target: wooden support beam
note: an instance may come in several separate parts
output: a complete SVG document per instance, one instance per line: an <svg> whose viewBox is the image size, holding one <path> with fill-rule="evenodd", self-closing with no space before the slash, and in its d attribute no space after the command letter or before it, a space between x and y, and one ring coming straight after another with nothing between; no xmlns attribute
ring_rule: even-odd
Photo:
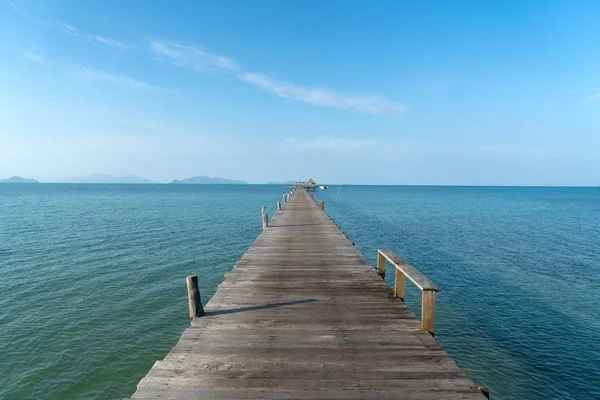
<svg viewBox="0 0 600 400"><path fill-rule="evenodd" d="M197 275L191 275L186 277L188 296L189 306L190 318L202 317L204 314L204 310L201 303L201 299L200 292L198 286L198 280Z"/></svg>
<svg viewBox="0 0 600 400"><path fill-rule="evenodd" d="M377 269L378 274L383 278L381 279L385 279L386 261L386 259L382 253L378 252L378 256Z"/></svg>
<svg viewBox="0 0 600 400"><path fill-rule="evenodd" d="M429 332L433 335L434 334L435 320L435 313L436 291L426 290L422 292L422 305L421 326L421 330L425 330Z"/></svg>
<svg viewBox="0 0 600 400"><path fill-rule="evenodd" d="M394 292L394 296L400 298L403 302L405 297L405 293L406 277L402 271L397 268L396 269L395 279Z"/></svg>
<svg viewBox="0 0 600 400"><path fill-rule="evenodd" d="M319 205L320 209L324 211L324 203L325 205L324 201L320 201Z"/></svg>
<svg viewBox="0 0 600 400"><path fill-rule="evenodd" d="M281 202L277 202L277 209L278 211L281 210Z"/></svg>
<svg viewBox="0 0 600 400"><path fill-rule="evenodd" d="M262 220L263 230L267 228L268 226L268 214L265 212L263 212L262 216Z"/></svg>

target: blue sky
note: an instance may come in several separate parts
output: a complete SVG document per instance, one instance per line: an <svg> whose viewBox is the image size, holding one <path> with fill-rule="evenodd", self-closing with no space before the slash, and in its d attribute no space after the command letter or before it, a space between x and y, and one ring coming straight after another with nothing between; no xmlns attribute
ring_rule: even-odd
<svg viewBox="0 0 600 400"><path fill-rule="evenodd" d="M303 1L104 1L0 0L0 177L20 175L48 181L100 172L116 175L134 174L162 181L198 175L220 176L257 183L314 177L321 182L371 184L522 185L599 185L600 177L600 1Z"/></svg>

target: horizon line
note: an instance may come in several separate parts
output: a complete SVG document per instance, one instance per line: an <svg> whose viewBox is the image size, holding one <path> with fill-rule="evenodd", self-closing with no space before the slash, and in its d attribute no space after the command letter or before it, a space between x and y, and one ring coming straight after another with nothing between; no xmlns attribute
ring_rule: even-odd
<svg viewBox="0 0 600 400"><path fill-rule="evenodd" d="M267 186L290 185L285 183L228 183L183 183L175 184L172 182L145 182L131 183L109 182L82 182L48 181L42 181L35 179L38 182L9 182L0 180L0 184L15 185L35 185L42 184L65 185L165 185L188 186L243 186L248 185ZM600 185L564 185L560 184L554 185L520 185L516 184L508 185L482 184L481 185L475 184L382 184L348 183L338 184L340 183L328 183L322 185L329 186L378 186L401 187L461 187L484 188L600 188Z"/></svg>

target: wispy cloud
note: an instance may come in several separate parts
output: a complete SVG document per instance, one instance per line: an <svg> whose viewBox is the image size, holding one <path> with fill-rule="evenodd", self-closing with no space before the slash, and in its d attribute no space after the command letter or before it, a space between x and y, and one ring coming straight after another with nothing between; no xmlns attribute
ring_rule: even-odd
<svg viewBox="0 0 600 400"><path fill-rule="evenodd" d="M585 100L589 102L593 102L600 101L600 93L596 93L596 94L588 96Z"/></svg>
<svg viewBox="0 0 600 400"><path fill-rule="evenodd" d="M64 23L58 23L56 24L60 29L60 30L67 34L83 40L90 41L92 40L92 36L84 34L79 31L79 30L72 26Z"/></svg>
<svg viewBox="0 0 600 400"><path fill-rule="evenodd" d="M26 10L20 7L14 2L10 0L6 0L6 4L14 11L18 13L29 19L33 22L37 24L43 25L46 24L42 21L38 20L34 17Z"/></svg>
<svg viewBox="0 0 600 400"><path fill-rule="evenodd" d="M278 150L284 150L311 151L315 150L340 151L362 150L375 145L379 143L379 140L363 139L354 139L330 137L320 137L322 138L308 139L289 138L275 143L274 148Z"/></svg>
<svg viewBox="0 0 600 400"><path fill-rule="evenodd" d="M242 81L255 85L264 90L275 94L283 98L301 101L313 105L348 109L352 109L356 111L375 114L402 114L407 111L407 107L401 104L392 102L381 96L355 96L318 88L309 88L282 81L275 80L265 75L250 73L243 73L236 76Z"/></svg>
<svg viewBox="0 0 600 400"><path fill-rule="evenodd" d="M63 63L53 60L35 52L28 52L24 56L33 62L47 66L58 67L71 73L71 75L82 78L105 81L119 87L144 90L153 89L152 85L134 79L119 75L112 74L104 71L91 69L77 65Z"/></svg>
<svg viewBox="0 0 600 400"><path fill-rule="evenodd" d="M72 67L72 73L76 76L98 80L103 80L120 87L135 89L150 89L151 87L149 84L119 75L115 75L102 71L96 70L92 70L87 68L81 67Z"/></svg>
<svg viewBox="0 0 600 400"><path fill-rule="evenodd" d="M382 96L359 96L341 93L321 88L313 88L302 86L272 78L264 74L246 72L235 62L231 58L209 53L199 48L165 41L151 41L150 48L156 56L169 61L178 66L203 71L210 69L218 69L228 73L232 73L235 78L239 80L286 99L301 101L312 105L348 109L364 113L402 115L408 111L408 107L404 105L390 100Z"/></svg>
<svg viewBox="0 0 600 400"><path fill-rule="evenodd" d="M104 44L110 46L115 47L120 50L125 51L127 50L131 47L123 42L110 39L101 36L95 35L94 38L96 41Z"/></svg>
<svg viewBox="0 0 600 400"><path fill-rule="evenodd" d="M49 63L49 61L47 58L40 54L31 52L27 52L25 56L30 60L37 63L42 64L44 65Z"/></svg>
<svg viewBox="0 0 600 400"><path fill-rule="evenodd" d="M25 17L35 24L51 28L57 29L64 33L82 40L90 42L95 42L119 49L121 51L129 50L131 46L121 41L116 40L97 35L91 35L83 32L71 25L61 22L52 22L39 20L28 11L18 6L10 0L5 0L9 7L19 14Z"/></svg>
<svg viewBox="0 0 600 400"><path fill-rule="evenodd" d="M158 56L169 60L175 64L182 67L187 67L199 70L204 70L207 68L215 68L227 70L239 70L240 68L234 61L226 57L209 53L197 47L183 45L164 41L153 41L150 45L151 50Z"/></svg>
<svg viewBox="0 0 600 400"><path fill-rule="evenodd" d="M61 31L69 35L77 38L83 40L90 42L97 42L108 46L117 48L121 51L126 51L131 47L123 42L97 35L92 35L81 32L80 30L70 25L63 23L54 24L59 27Z"/></svg>

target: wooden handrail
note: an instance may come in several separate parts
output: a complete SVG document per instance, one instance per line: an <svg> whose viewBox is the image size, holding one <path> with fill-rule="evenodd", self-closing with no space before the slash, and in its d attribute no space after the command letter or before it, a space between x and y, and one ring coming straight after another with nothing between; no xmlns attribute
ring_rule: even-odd
<svg viewBox="0 0 600 400"><path fill-rule="evenodd" d="M396 271L394 289L394 297L400 297L404 302L405 290L405 281L407 277L422 291L422 303L421 330L426 330L433 334L435 323L435 309L436 293L441 290L430 280L418 270L396 254L392 250L382 249L378 249L378 256L377 271L382 278L385 278L385 270L386 260L395 266Z"/></svg>
<svg viewBox="0 0 600 400"><path fill-rule="evenodd" d="M403 272L405 276L409 278L417 287L423 291L432 291L439 292L440 290L433 282L411 265L392 251L387 249L378 249L378 254L386 259L398 269ZM385 275L385 264L381 265L382 269L380 271L380 263L378 263L378 273Z"/></svg>

